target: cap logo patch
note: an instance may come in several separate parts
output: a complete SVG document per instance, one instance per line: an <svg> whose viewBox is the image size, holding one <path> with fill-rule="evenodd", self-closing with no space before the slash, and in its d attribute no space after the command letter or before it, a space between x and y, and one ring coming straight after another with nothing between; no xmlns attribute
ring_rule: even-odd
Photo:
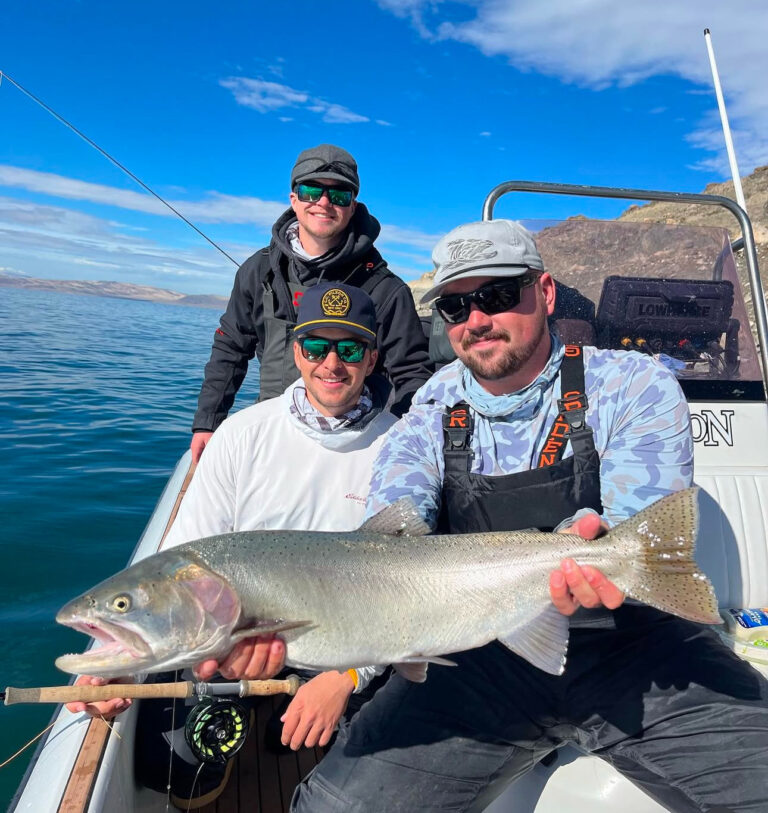
<svg viewBox="0 0 768 813"><path fill-rule="evenodd" d="M325 316L342 317L347 315L351 306L350 297L341 289L332 288L325 293L321 300L321 305L322 311Z"/></svg>
<svg viewBox="0 0 768 813"><path fill-rule="evenodd" d="M493 247L493 242L488 240L472 239L462 239L452 241L447 245L448 253L450 258L449 261L443 264L443 268L447 270L471 263L475 263L479 260L487 260L496 257L498 253L496 250L489 250Z"/></svg>

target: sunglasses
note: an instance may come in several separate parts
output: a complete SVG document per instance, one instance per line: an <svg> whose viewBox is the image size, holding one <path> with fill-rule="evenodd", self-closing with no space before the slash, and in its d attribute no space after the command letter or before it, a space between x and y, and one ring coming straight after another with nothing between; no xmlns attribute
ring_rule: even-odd
<svg viewBox="0 0 768 813"><path fill-rule="evenodd" d="M345 208L350 206L353 198L353 190L346 188L300 183L296 187L295 191L299 200L303 202L310 202L314 203L319 202L323 194L327 194L329 200L332 205Z"/></svg>
<svg viewBox="0 0 768 813"><path fill-rule="evenodd" d="M323 361L333 349L341 361L347 363L358 363L362 361L370 345L363 340L349 339L334 340L318 337L305 336L297 339L303 357L307 360L314 363Z"/></svg>
<svg viewBox="0 0 768 813"><path fill-rule="evenodd" d="M476 305L480 311L487 315L492 315L511 310L520 303L522 289L534 284L539 275L534 272L500 282L489 283L471 292L462 294L449 294L438 298L435 302L435 308L447 324L457 324L465 321L469 318L472 302Z"/></svg>

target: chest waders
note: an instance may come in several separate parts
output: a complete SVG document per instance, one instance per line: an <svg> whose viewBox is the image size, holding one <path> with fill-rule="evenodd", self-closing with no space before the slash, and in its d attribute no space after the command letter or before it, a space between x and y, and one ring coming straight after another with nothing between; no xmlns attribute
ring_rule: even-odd
<svg viewBox="0 0 768 813"><path fill-rule="evenodd" d="M263 295L263 317L265 333L265 340L260 365L260 378L259 401L263 401L280 395L294 381L299 377L299 372L294 363L293 350L293 330L296 324L296 311L301 297L308 286L303 285L289 278L288 286L291 296L292 319L282 319L275 316L274 291L269 281L265 281Z"/></svg>
<svg viewBox="0 0 768 813"><path fill-rule="evenodd" d="M518 530L532 527L548 532L581 508L589 507L601 514L599 459L594 443L593 434L585 419L588 404L584 389L583 355L580 347L568 346L561 367L561 396L559 410L535 469L501 476L487 476L471 472L473 420L469 406L464 402L448 409L443 417L445 472L442 494L442 506L438 526L439 532L462 533ZM572 444L573 456L563 459L563 453L568 442Z"/></svg>
<svg viewBox="0 0 768 813"><path fill-rule="evenodd" d="M595 448L593 434L585 419L588 403L585 391L583 355L581 347L567 345L560 372L561 396L558 402L559 410L534 469L500 476L483 475L470 472L473 455L471 443L474 422L468 404L462 403L447 409L443 417L445 470L438 533L469 533L519 530L529 528L551 531L563 520L575 514L578 509L589 508L603 514L600 492L599 457ZM570 626L589 625L612 626L611 611L578 609ZM570 441L574 453L563 460L563 452Z"/></svg>

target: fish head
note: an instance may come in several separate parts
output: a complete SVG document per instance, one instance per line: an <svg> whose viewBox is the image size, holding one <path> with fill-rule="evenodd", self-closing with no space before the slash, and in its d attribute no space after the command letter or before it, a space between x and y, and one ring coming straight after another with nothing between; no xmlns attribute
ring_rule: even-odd
<svg viewBox="0 0 768 813"><path fill-rule="evenodd" d="M152 556L104 581L65 605L56 616L57 622L92 636L100 644L81 654L61 655L56 661L57 667L69 673L113 677L177 669L195 665L208 658L226 654L232 647L231 633L238 623L241 613L240 598L230 584L192 553L175 549Z"/></svg>

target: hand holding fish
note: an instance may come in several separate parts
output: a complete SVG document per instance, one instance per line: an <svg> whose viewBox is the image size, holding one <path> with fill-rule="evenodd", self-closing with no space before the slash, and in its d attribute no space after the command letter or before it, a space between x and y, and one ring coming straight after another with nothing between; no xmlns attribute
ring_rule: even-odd
<svg viewBox="0 0 768 813"><path fill-rule="evenodd" d="M571 615L581 606L589 608L603 606L614 610L624 602L625 594L611 582L597 569L588 565L581 567L571 558L563 560L560 570L553 571L550 575L550 593L552 601L560 612L567 616ZM608 527L597 514L591 513L580 518L570 526L561 530L560 533L578 535L585 539L595 539L608 531Z"/></svg>
<svg viewBox="0 0 768 813"><path fill-rule="evenodd" d="M194 671L200 680L209 680L218 673L228 680L261 680L274 677L283 667L285 656L285 644L283 640L274 636L261 636L247 638L237 642L231 651L220 663L213 659L208 659L197 666Z"/></svg>
<svg viewBox="0 0 768 813"><path fill-rule="evenodd" d="M284 722L281 743L297 751L302 745L306 747L324 746L329 743L338 722L346 709L349 699L355 688L351 676L346 672L328 671L320 674L301 686L280 721Z"/></svg>

